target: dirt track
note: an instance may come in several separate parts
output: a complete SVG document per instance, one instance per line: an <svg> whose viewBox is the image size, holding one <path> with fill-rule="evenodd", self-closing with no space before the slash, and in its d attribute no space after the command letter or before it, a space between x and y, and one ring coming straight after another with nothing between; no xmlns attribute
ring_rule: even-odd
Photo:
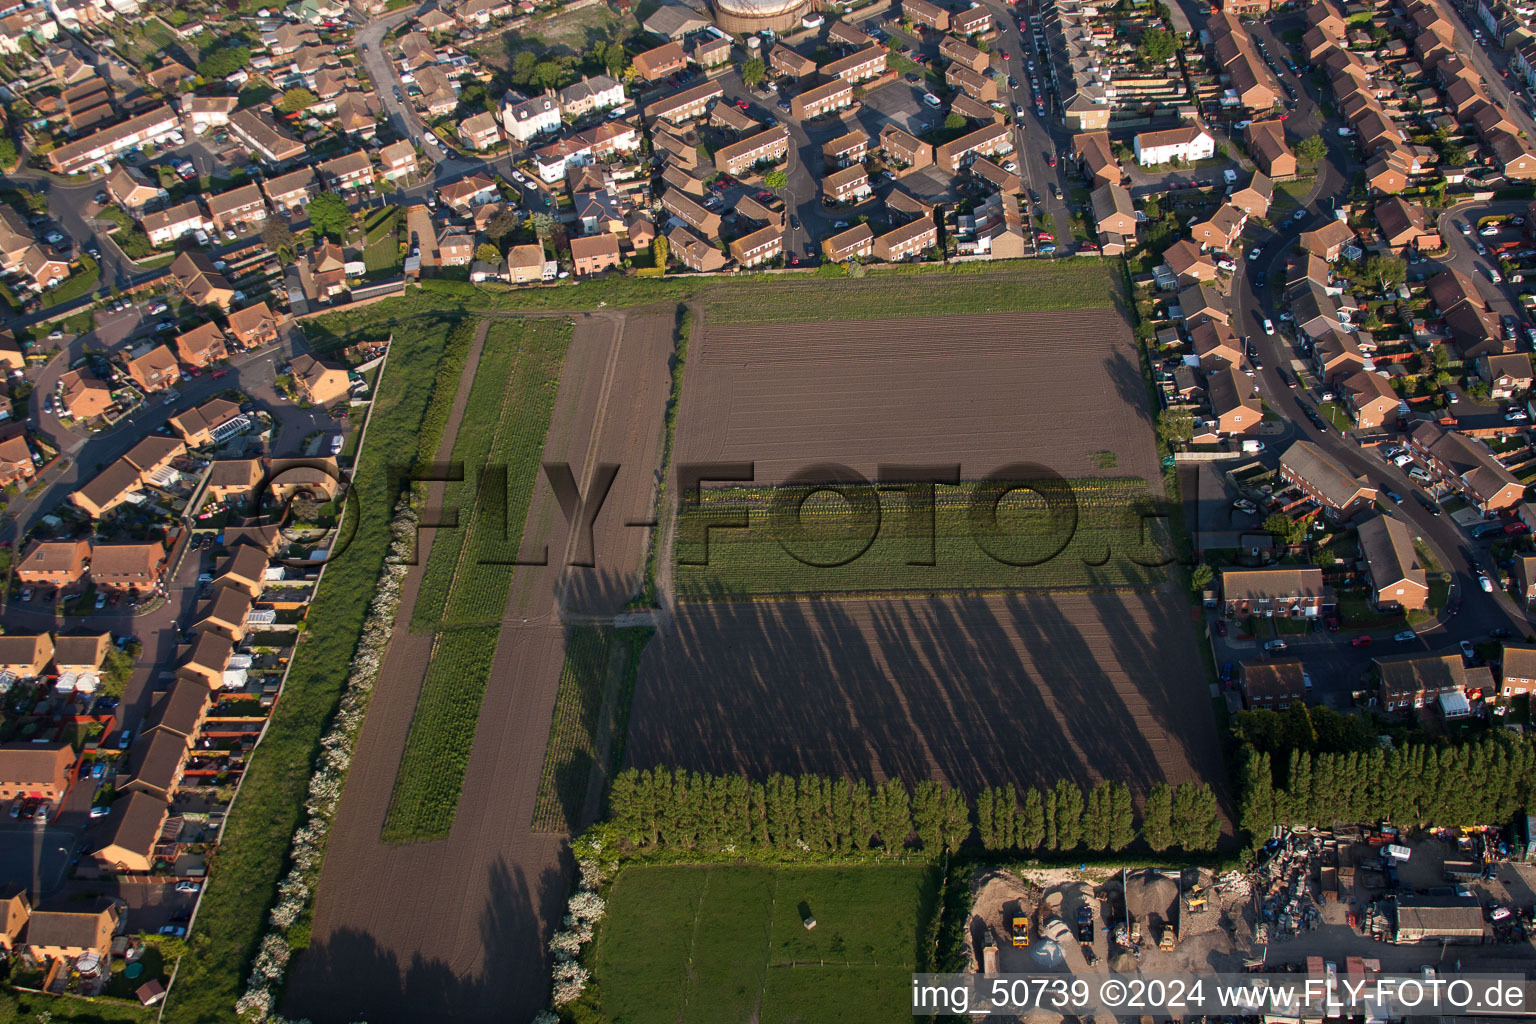
<svg viewBox="0 0 1536 1024"><path fill-rule="evenodd" d="M1134 475L1155 482L1160 476L1146 405L1146 391L1133 338L1117 310L1101 310L743 327L710 325L690 352L677 437L678 464L755 461L757 482L776 483L797 469L825 461L844 463L873 480L878 463L960 463L965 479L977 479L996 468L1019 461L1035 461L1065 476ZM1113 450L1119 462L1110 472L1090 458L1100 450Z"/></svg>
<svg viewBox="0 0 1536 1024"><path fill-rule="evenodd" d="M677 606L675 622L646 649L637 683L626 757L635 766L665 765L720 772L743 770L759 778L772 772L812 771L877 779L939 777L969 789L995 784L1048 785L1064 775L1085 784L1109 777L1141 788L1160 778L1172 783L1199 777L1219 785L1223 772L1205 684L1180 596L1166 591L1146 594L1017 596L983 599L690 603Z"/></svg>
<svg viewBox="0 0 1536 1024"><path fill-rule="evenodd" d="M541 477L530 506L523 544L524 557L548 545L550 566L519 568L514 579L453 830L444 842L389 846L378 839L432 639L406 630L420 569L408 579L392 644L359 742L323 869L310 950L296 960L286 1010L325 1024L365 1019L380 1024L444 1020L527 1020L547 1003L548 976L544 943L560 917L571 879L560 836L534 835L529 828L564 652L564 630L555 611L569 534L548 482ZM620 316L581 317L565 362L545 450L545 462L569 462L586 492L582 469L606 460L633 466L657 458L666 392L650 362L660 357L660 380L666 380L671 323ZM599 521L598 554L613 552L615 587L633 579L638 567L618 564L643 552L643 529L633 542L609 524L633 517L644 487L622 489L623 471ZM593 601L614 591L586 588Z"/></svg>

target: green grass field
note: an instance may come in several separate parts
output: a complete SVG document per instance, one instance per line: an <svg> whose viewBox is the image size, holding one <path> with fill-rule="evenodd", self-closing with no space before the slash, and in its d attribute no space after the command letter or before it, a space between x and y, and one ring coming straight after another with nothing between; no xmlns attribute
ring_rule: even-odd
<svg viewBox="0 0 1536 1024"><path fill-rule="evenodd" d="M423 316L396 327L388 363L376 390L363 451L353 483L360 511L350 546L327 566L311 607L305 640L299 647L258 753L251 758L226 827L174 990L161 1019L178 1024L233 1019L233 1005L245 987L247 965L266 927L266 918L302 808L319 737L338 700L389 542L390 513L396 497L388 484L390 464L417 450L420 426L446 346L459 323L451 317ZM447 367L442 377L456 382L466 346L457 346L457 367Z"/></svg>
<svg viewBox="0 0 1536 1024"><path fill-rule="evenodd" d="M622 872L609 893L608 913L590 959L603 1015L623 1024L780 1024L824 1020L893 1021L910 1018L910 975L920 961L919 937L936 906L937 876L932 868L900 866L833 868L781 868L761 866L631 867ZM817 926L807 931L800 918L807 909Z"/></svg>
<svg viewBox="0 0 1536 1024"><path fill-rule="evenodd" d="M498 321L490 327L452 451L452 459L464 465L465 480L446 485L444 507L460 509L459 529L437 531L413 613L412 629L435 632L434 648L410 728L382 834L389 843L445 837L451 829L513 573L554 402L560 369L572 329L564 320Z"/></svg>
<svg viewBox="0 0 1536 1024"><path fill-rule="evenodd" d="M704 507L682 511L678 517L676 585L681 597L790 594L884 594L915 591L1092 590L1152 587L1164 580L1165 547L1155 541L1160 521L1141 518L1158 508L1158 501L1139 477L1071 480L1076 518L1052 512L1034 492L1014 491L998 502L995 534L972 521L973 484L935 488L932 564L909 564L928 560L926 517L911 525L904 494L881 492L879 518L856 511L842 497L821 492L807 499L797 519L775 508L775 498L791 494L770 488L716 488L705 490ZM707 555L697 525L743 509L748 513L748 529L710 529ZM979 532L987 548L972 537Z"/></svg>
<svg viewBox="0 0 1536 1024"><path fill-rule="evenodd" d="M900 267L871 267L863 278L784 277L755 283L750 287L712 288L699 296L708 322L718 324L778 323L859 319L886 319L936 315L1102 308L1114 304L1113 281L1109 266L1097 259L1050 261L1030 261L999 268L976 264L914 268Z"/></svg>

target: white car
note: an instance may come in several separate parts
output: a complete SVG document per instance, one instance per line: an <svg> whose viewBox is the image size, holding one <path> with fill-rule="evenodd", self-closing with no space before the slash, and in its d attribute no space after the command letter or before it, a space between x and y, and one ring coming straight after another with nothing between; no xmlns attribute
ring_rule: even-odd
<svg viewBox="0 0 1536 1024"><path fill-rule="evenodd" d="M1494 224L1490 224L1481 229L1478 234L1484 237L1494 237L1498 235L1500 230L1498 226Z"/></svg>
<svg viewBox="0 0 1536 1024"><path fill-rule="evenodd" d="M1351 128L1341 126L1337 130L1337 134L1341 137L1351 137L1355 135L1355 131Z"/></svg>
<svg viewBox="0 0 1536 1024"><path fill-rule="evenodd" d="M1486 269L1487 276L1492 283L1499 284L1504 281L1500 272L1490 267Z"/></svg>
<svg viewBox="0 0 1536 1024"><path fill-rule="evenodd" d="M936 108L942 106L942 101L936 96L931 93L924 93L923 98L923 102L931 107Z"/></svg>
<svg viewBox="0 0 1536 1024"><path fill-rule="evenodd" d="M1478 580L1480 588L1487 593L1492 593L1494 589L1493 583L1490 577L1485 573L1478 573Z"/></svg>
<svg viewBox="0 0 1536 1024"><path fill-rule="evenodd" d="M1236 269L1236 265L1233 261L1225 259L1217 260L1217 267L1221 270L1230 273L1235 273Z"/></svg>
<svg viewBox="0 0 1536 1024"><path fill-rule="evenodd" d="M1246 258L1250 261L1256 261L1261 254L1262 249L1256 247L1249 250Z"/></svg>
<svg viewBox="0 0 1536 1024"><path fill-rule="evenodd" d="M1468 640L1461 640L1458 644L1462 654L1469 662L1475 660L1476 656L1474 647Z"/></svg>
<svg viewBox="0 0 1536 1024"><path fill-rule="evenodd" d="M1270 319L1266 318L1263 322L1263 328L1266 335L1274 335L1274 324Z"/></svg>

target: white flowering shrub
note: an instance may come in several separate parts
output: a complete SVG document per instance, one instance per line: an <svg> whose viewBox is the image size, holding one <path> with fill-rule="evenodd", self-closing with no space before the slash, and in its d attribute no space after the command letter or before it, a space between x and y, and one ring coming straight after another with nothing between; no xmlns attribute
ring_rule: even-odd
<svg viewBox="0 0 1536 1024"><path fill-rule="evenodd" d="M290 873L278 884L276 903L268 916L273 929L265 936L251 967L247 990L236 1002L237 1015L251 1024L308 1024L304 1022L286 1022L273 1012L274 990L280 990L292 952L285 935L306 913L310 905L332 819L350 766L354 745L383 662L415 540L418 518L407 497L400 500L390 525L392 540L349 668L346 685L336 713L321 742L321 750L309 782L304 805L307 818L294 833L290 849ZM577 991L586 983L582 976Z"/></svg>

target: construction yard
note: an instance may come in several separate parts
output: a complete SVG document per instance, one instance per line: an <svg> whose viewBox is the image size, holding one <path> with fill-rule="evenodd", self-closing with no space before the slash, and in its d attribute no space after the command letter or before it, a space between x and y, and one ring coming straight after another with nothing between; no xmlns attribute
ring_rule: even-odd
<svg viewBox="0 0 1536 1024"><path fill-rule="evenodd" d="M1283 843L1251 873L1229 872L1218 876L1208 869L1087 869L980 870L973 879L974 903L968 931L973 970L987 945L996 946L999 973L1106 971L1155 975L1284 971L1300 967L1309 956L1341 964L1350 956L1378 960L1384 972L1417 972L1426 965L1469 971L1525 973L1534 950L1530 935L1491 923L1485 942L1444 946L1438 941L1404 945L1388 941L1391 932L1371 934L1371 907L1382 907L1388 881L1383 872L1363 869L1351 875L1347 891L1336 889L1339 848L1350 848L1361 865L1381 860L1368 844L1342 841L1330 834L1304 834ZM1516 921L1536 900L1536 867L1506 861L1495 864L1490 876L1462 882L1463 891L1476 898L1486 919L1499 907L1517 911L1507 920ZM1396 874L1399 892L1447 893L1447 865L1458 856L1456 840L1421 834L1401 842L1411 855ZM1277 920L1293 904L1311 909L1297 916L1299 927L1278 927ZM1014 919L1022 916L1028 920L1028 944L1018 948L1013 941ZM1084 913L1093 925L1092 942L1076 942ZM1077 934L1063 937L1056 920Z"/></svg>

